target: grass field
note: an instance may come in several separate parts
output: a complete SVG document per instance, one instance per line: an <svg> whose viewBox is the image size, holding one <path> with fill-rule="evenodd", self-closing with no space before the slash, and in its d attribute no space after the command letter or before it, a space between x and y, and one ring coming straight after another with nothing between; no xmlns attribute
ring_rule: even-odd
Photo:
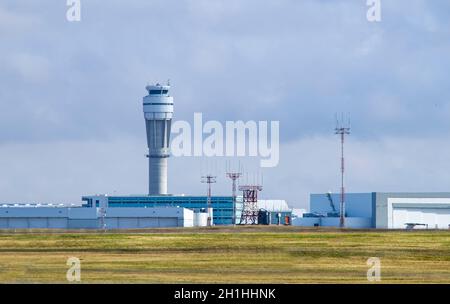
<svg viewBox="0 0 450 304"><path fill-rule="evenodd" d="M366 273L369 267L365 264L369 257L380 257L382 283L450 283L450 231L350 231L301 229L294 227L230 227L226 228L212 228L156 229L144 231L129 231L117 233L91 232L50 232L46 231L0 232L0 283L66 282L67 258L78 257L81 261L81 283L239 283L367 283Z"/></svg>

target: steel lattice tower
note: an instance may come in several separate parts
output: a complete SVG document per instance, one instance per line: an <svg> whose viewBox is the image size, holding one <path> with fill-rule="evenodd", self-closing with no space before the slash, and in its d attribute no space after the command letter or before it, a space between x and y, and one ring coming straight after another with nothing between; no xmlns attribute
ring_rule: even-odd
<svg viewBox="0 0 450 304"><path fill-rule="evenodd" d="M258 185L245 185L239 186L239 190L243 192L243 208L240 220L240 225L251 224L257 224L258 214L258 208L257 203L258 191L262 191L262 186Z"/></svg>
<svg viewBox="0 0 450 304"><path fill-rule="evenodd" d="M340 135L341 143L341 187L340 212L340 227L343 228L345 227L345 197L344 176L345 167L344 154L344 149L345 135L350 135L350 131L349 122L347 126L342 125L343 118L342 116L342 121L340 123L337 119L337 122L335 130L335 134Z"/></svg>

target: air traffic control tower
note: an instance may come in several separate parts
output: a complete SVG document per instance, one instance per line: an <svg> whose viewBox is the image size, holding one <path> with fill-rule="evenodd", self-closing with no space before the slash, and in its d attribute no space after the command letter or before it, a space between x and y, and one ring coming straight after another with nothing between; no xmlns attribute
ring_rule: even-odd
<svg viewBox="0 0 450 304"><path fill-rule="evenodd" d="M168 159L170 155L170 142L171 122L173 115L173 97L169 96L170 85L163 85L157 84L147 86L148 95L143 98L143 109L145 118L147 138L147 142L149 151L147 156L149 160L149 195L167 195L167 173Z"/></svg>

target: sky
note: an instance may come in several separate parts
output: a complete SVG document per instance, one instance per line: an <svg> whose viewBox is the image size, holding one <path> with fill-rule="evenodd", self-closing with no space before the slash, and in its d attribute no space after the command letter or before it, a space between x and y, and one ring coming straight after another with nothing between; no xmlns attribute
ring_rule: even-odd
<svg viewBox="0 0 450 304"><path fill-rule="evenodd" d="M99 193L116 194L141 194L147 191L146 141L142 104L146 84L170 80L175 106L175 120L193 121L193 112L203 113L204 120L233 121L263 120L280 122L280 161L278 167L259 169L257 158L240 159L250 179L257 173L264 177L262 198L286 199L292 207L307 208L310 193L339 192L340 183L339 139L333 134L335 113L350 113L352 132L346 143L346 189L350 192L393 191L450 191L450 2L446 0L382 0L382 22L368 22L366 16L368 8L365 0L132 0L81 0L81 22L68 22L66 1L44 0L40 1L4 0L0 2L0 202L78 203L82 195ZM172 157L169 162L169 193L206 194L205 185L200 183L201 174L213 170L218 177L212 193L226 195L231 194L231 183L225 176L225 163L230 160L236 165L238 158Z"/></svg>

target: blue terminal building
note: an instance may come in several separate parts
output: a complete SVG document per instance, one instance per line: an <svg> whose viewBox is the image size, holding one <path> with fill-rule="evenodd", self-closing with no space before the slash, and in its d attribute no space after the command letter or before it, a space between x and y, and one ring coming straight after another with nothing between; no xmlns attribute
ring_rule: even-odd
<svg viewBox="0 0 450 304"><path fill-rule="evenodd" d="M150 196L133 196L108 196L108 208L141 207L141 208L162 207L178 207L190 209L196 213L201 212L206 212L207 204L207 196L174 196L170 195ZM213 223L216 225L233 225L233 198L230 196L213 196L211 199L213 210ZM82 207L91 207L95 201L97 208L99 203L94 196L83 196L82 199L85 203ZM236 207L236 218L239 219L242 208L242 200L238 197Z"/></svg>
<svg viewBox="0 0 450 304"><path fill-rule="evenodd" d="M131 196L106 196L107 200L107 208L129 208L176 207L186 208L192 210L196 213L202 212L206 212L207 204L207 196L170 195L146 196L147 195L137 196L129 195ZM213 211L213 221L214 225L233 225L233 200L232 196L212 196L211 200ZM292 211L284 200L258 200L258 208L268 211L270 214L271 224L288 224L292 215ZM99 201L98 196L82 196L83 207L92 207L94 203L99 208ZM242 201L242 197L238 195L236 203L236 224L239 224L240 219L243 206Z"/></svg>

